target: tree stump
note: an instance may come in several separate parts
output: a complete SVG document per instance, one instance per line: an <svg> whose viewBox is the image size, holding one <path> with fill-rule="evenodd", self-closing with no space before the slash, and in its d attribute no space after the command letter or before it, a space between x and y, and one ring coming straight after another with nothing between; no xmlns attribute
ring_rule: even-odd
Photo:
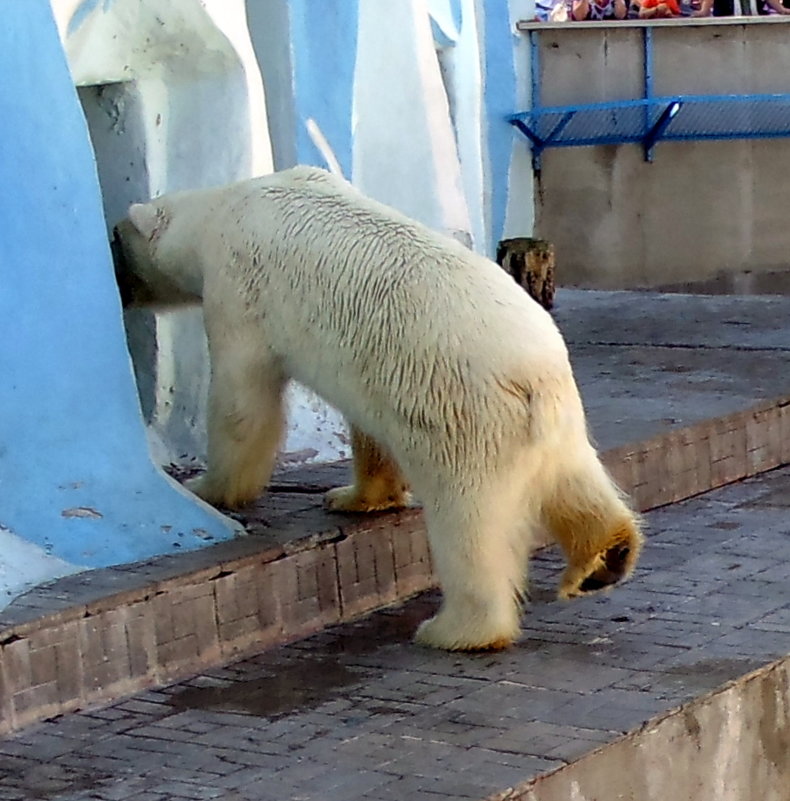
<svg viewBox="0 0 790 801"><path fill-rule="evenodd" d="M526 237L501 240L498 244L496 258L497 263L534 299L548 310L553 307L555 290L555 251L553 245L546 240Z"/></svg>

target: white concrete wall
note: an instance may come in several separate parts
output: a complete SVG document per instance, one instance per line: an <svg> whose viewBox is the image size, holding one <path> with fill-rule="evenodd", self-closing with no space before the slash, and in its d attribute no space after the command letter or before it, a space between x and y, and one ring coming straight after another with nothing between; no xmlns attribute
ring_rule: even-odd
<svg viewBox="0 0 790 801"><path fill-rule="evenodd" d="M442 79L431 30L427 0L406 0L383 7L381 0L360 4L359 28L354 99L354 127L353 182L364 192L439 230L449 233L471 245L471 224L462 184L460 164L446 90ZM384 15L388 25L381 24Z"/></svg>

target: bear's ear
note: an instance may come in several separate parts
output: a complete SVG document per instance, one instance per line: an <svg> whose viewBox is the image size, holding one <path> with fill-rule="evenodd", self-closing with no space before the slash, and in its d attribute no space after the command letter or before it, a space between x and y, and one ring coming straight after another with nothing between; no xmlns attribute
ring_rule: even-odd
<svg viewBox="0 0 790 801"><path fill-rule="evenodd" d="M132 204L129 209L128 216L131 222L141 235L150 241L154 239L166 228L168 220L167 215L164 209L150 204Z"/></svg>

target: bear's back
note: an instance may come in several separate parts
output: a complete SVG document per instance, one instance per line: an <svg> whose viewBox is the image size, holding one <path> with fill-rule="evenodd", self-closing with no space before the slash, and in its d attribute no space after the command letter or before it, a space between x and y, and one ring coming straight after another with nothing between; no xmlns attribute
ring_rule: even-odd
<svg viewBox="0 0 790 801"><path fill-rule="evenodd" d="M197 233L213 243L204 269L217 272L206 276L206 304L223 306L223 314L257 318L263 341L281 360L286 373L311 387L341 409L353 408L362 387L369 403L362 415L388 408L386 398L398 397L409 406L409 413L438 426L468 407L490 402L492 385L508 386L509 399L521 409L535 374L562 387L572 383L565 345L549 314L537 304L497 265L451 239L363 195L349 185L321 171L299 168L227 187L215 207L211 230ZM429 399L439 396L455 407L452 411Z"/></svg>
<svg viewBox="0 0 790 801"><path fill-rule="evenodd" d="M229 229L238 225L244 244L255 259L236 261L243 272L260 272L271 292L275 283L299 296L303 309L321 305L324 311L342 317L344 327L353 323L346 318L350 303L364 317L373 315L381 322L410 324L427 335L432 330L441 335L433 321L463 320L469 334L510 332L511 337L530 339L539 334L545 346L561 340L550 315L532 300L499 266L456 241L359 192L347 182L317 168L302 166L236 185L242 192L231 196L226 208Z"/></svg>

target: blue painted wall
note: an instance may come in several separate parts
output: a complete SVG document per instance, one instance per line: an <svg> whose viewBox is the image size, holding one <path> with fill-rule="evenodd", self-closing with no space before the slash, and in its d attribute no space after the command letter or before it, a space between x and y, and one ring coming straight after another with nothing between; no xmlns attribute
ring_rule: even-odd
<svg viewBox="0 0 790 801"><path fill-rule="evenodd" d="M106 237L95 166L86 128L47 0L4 0L0 42L0 176L0 488L0 525L73 563L93 567L138 560L156 554L197 547L232 535L229 521L197 503L151 465L123 332L119 302Z"/></svg>
<svg viewBox="0 0 790 801"><path fill-rule="evenodd" d="M359 0L290 0L286 3L247 2L247 14L250 32L266 87L270 132L276 169L299 163L310 163L326 166L307 133L305 123L310 118L315 119L334 151L346 176L351 178L354 147L353 116L355 65L359 24ZM484 108L483 133L483 169L486 179L484 206L486 241L477 245L492 256L497 241L503 236L508 205L510 172L514 141L513 128L505 121L516 107L517 77L514 59L515 39L511 27L508 0L475 0L483 52ZM457 26L463 26L462 3L453 0L448 7ZM395 170L399 153L387 152L381 158L391 160ZM444 40L442 32L434 25L434 34L441 44ZM385 9L382 13L382 26L386 26L389 19ZM413 103L425 103L425 98L415 96ZM392 102L403 102L403 96L398 96Z"/></svg>
<svg viewBox="0 0 790 801"><path fill-rule="evenodd" d="M305 124L310 117L315 120L335 153L345 176L351 178L353 133L352 128L354 73L357 46L358 0L290 0L280 3L248 2L246 7L249 32L265 85L269 127L275 169L283 169L301 163L327 166L309 136Z"/></svg>
<svg viewBox="0 0 790 801"><path fill-rule="evenodd" d="M507 209L509 186L509 172L514 140L513 127L506 121L515 106L516 90L516 72L514 62L514 42L510 27L508 0L481 0L483 8L484 71L486 124L485 138L488 160L486 173L489 196L488 219L491 252L487 255L493 256L497 241L502 237Z"/></svg>
<svg viewBox="0 0 790 801"><path fill-rule="evenodd" d="M297 155L298 162L325 166L323 159L310 140L305 125L307 119L314 118L336 155L345 176L351 178L353 88L358 26L358 0L290 0L292 27L292 51L294 55Z"/></svg>

